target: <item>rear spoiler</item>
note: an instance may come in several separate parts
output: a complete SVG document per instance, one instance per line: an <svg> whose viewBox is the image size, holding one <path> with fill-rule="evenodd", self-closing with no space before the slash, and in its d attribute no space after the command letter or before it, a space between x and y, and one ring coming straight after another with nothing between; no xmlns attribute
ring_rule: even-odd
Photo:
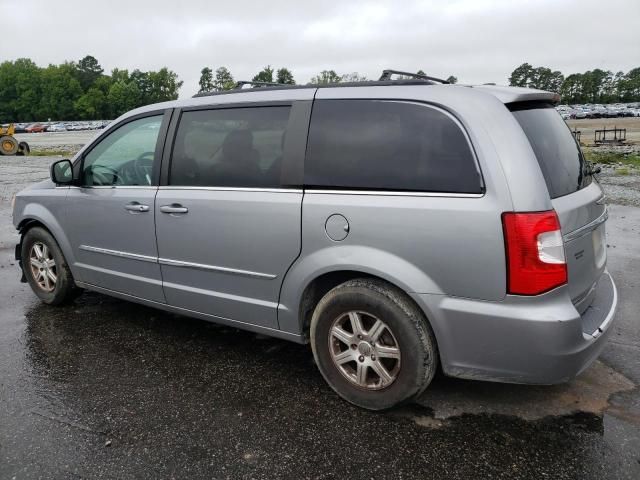
<svg viewBox="0 0 640 480"><path fill-rule="evenodd" d="M502 102L506 104L524 102L542 102L557 105L560 101L560 95L556 93L540 90L520 87L516 87L489 85L477 85L472 88L481 90L494 96Z"/></svg>

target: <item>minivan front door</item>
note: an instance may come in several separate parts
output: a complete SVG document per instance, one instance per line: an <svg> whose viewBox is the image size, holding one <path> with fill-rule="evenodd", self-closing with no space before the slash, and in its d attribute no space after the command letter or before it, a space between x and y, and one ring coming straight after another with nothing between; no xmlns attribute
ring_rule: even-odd
<svg viewBox="0 0 640 480"><path fill-rule="evenodd" d="M274 104L243 108L217 108L183 111L176 131L170 169L156 196L156 227L159 259L167 303L174 306L231 320L277 329L277 310L280 287L287 270L299 255L301 219L302 189L286 179L298 166L301 174L310 102L304 105Z"/></svg>
<svg viewBox="0 0 640 480"><path fill-rule="evenodd" d="M154 202L157 191L157 180L153 177L158 175L163 137L160 133L168 122L168 118L163 122L164 116L162 112L123 123L97 143L83 158L81 166L81 186L71 188L67 197L66 229L76 258L76 266L81 282L157 302L164 302L160 270L157 260L157 248L155 239Z"/></svg>

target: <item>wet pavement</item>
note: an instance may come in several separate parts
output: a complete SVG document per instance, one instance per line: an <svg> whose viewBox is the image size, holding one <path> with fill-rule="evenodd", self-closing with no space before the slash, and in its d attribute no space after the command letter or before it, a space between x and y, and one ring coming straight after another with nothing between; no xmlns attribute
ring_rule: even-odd
<svg viewBox="0 0 640 480"><path fill-rule="evenodd" d="M93 293L85 293L72 305L55 308L41 304L19 277L12 255L15 238L10 222L8 197L19 187L14 179L33 181L46 174L45 159L26 164L0 162L0 479L45 478L429 478L503 478L640 479L640 295L640 208L612 205L608 225L609 267L620 291L620 306L613 334L600 360L570 384L548 387L506 385L449 379L439 375L417 404L384 413L371 413L346 404L321 380L309 348L140 306Z"/></svg>

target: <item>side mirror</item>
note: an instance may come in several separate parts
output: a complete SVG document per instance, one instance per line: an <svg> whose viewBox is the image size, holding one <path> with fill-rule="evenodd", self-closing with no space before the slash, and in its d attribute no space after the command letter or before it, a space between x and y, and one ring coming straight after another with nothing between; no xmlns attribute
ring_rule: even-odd
<svg viewBox="0 0 640 480"><path fill-rule="evenodd" d="M50 174L51 180L55 183L59 185L70 185L73 181L73 169L71 161L67 159L63 159L55 162L51 165Z"/></svg>

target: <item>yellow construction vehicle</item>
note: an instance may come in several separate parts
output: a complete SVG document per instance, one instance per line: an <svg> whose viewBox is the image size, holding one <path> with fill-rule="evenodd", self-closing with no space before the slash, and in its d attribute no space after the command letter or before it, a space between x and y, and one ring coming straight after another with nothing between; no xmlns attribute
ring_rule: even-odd
<svg viewBox="0 0 640 480"><path fill-rule="evenodd" d="M30 152L30 146L25 142L20 142L14 137L15 131L14 124L10 124L4 127L0 125L0 155L28 155Z"/></svg>

